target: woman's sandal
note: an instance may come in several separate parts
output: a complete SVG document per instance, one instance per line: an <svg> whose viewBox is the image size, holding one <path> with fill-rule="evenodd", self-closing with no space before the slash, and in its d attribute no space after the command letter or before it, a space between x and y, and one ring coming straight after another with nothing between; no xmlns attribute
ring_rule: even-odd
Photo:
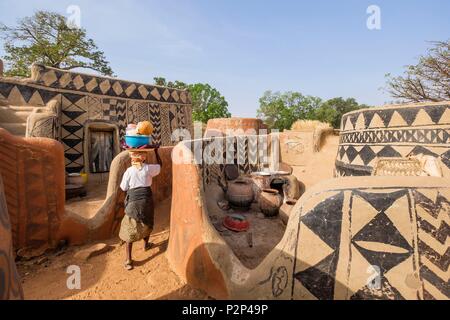
<svg viewBox="0 0 450 320"><path fill-rule="evenodd" d="M124 266L126 270L132 270L133 268L132 262L126 262Z"/></svg>

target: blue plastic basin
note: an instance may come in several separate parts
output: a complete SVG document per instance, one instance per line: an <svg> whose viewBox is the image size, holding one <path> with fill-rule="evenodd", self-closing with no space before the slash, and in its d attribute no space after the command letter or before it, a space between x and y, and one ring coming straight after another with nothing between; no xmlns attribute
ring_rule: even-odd
<svg viewBox="0 0 450 320"><path fill-rule="evenodd" d="M150 144L151 144L151 136L140 135L132 136L126 135L125 138L125 143L129 146L133 148L138 148L145 145Z"/></svg>

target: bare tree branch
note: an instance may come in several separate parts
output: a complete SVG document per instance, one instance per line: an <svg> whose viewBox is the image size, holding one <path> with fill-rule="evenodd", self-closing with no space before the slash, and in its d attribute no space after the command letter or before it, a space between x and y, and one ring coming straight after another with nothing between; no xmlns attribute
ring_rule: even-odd
<svg viewBox="0 0 450 320"><path fill-rule="evenodd" d="M431 42L434 46L428 50L428 55L420 57L417 65L413 65L407 66L403 76L391 77L388 73L387 78L387 91L395 98L413 102L450 100L450 40L438 42Z"/></svg>

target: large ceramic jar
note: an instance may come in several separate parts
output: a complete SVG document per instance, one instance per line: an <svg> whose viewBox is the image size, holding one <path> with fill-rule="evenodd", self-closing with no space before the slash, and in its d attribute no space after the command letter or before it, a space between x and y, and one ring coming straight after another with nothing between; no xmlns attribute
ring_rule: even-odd
<svg viewBox="0 0 450 320"><path fill-rule="evenodd" d="M261 213L262 212L266 217L271 217L275 216L279 213L279 209L281 206L283 202L283 198L282 197L276 189L263 189L260 195L260 201L259 199Z"/></svg>
<svg viewBox="0 0 450 320"><path fill-rule="evenodd" d="M263 189L265 189L270 188L270 184L271 176L269 175L265 175L257 173L253 173L250 178L252 185L254 193L254 201L257 202L259 201L260 195Z"/></svg>
<svg viewBox="0 0 450 320"><path fill-rule="evenodd" d="M251 183L245 180L240 179L238 180L228 182L227 197L229 202L232 207L236 208L247 209L250 207L254 197L254 194Z"/></svg>

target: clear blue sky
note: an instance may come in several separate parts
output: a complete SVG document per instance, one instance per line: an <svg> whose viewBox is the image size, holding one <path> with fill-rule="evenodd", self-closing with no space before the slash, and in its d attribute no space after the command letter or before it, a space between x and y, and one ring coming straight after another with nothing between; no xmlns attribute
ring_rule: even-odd
<svg viewBox="0 0 450 320"><path fill-rule="evenodd" d="M206 82L217 88L227 99L230 110L234 116L255 116L259 98L265 90L297 91L325 99L338 96L354 97L361 103L379 105L390 101L390 97L378 89L385 84L385 73L400 74L404 65L414 63L419 55L424 53L432 40L445 40L450 38L450 0L417 1L413 0L361 0L321 1L205 0L154 1L120 0L100 1L0 0L0 21L9 24L40 9L56 11L65 14L68 5L78 5L81 10L81 24L104 52L117 76L124 79L152 83L153 76L163 76L170 80L181 80L189 83ZM373 4L381 8L381 30L370 30L366 27L367 7Z"/></svg>

